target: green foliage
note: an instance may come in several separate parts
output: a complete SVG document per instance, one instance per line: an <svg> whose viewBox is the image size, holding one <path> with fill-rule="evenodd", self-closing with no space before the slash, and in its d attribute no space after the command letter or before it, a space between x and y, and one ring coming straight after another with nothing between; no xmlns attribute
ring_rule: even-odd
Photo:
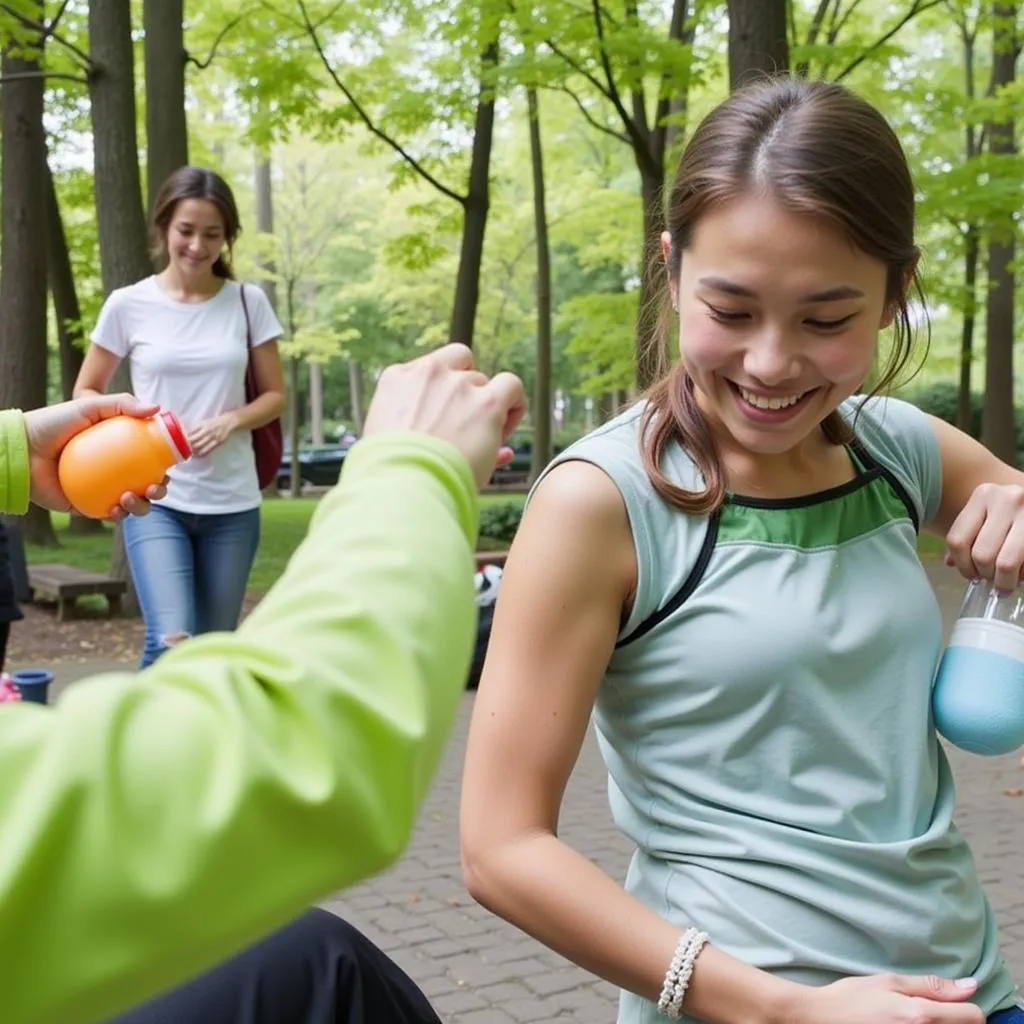
<svg viewBox="0 0 1024 1024"><path fill-rule="evenodd" d="M955 384L947 382L939 382L907 393L904 397L923 410L952 425L957 425L958 389ZM976 440L981 438L984 405L983 396L974 391L971 395L971 419L969 432ZM1018 450L1024 451L1024 408L1018 407L1015 411L1015 419Z"/></svg>
<svg viewBox="0 0 1024 1024"><path fill-rule="evenodd" d="M481 508L480 527L479 535L496 540L507 542L512 542L521 520L523 510L521 503L513 501L504 501Z"/></svg>

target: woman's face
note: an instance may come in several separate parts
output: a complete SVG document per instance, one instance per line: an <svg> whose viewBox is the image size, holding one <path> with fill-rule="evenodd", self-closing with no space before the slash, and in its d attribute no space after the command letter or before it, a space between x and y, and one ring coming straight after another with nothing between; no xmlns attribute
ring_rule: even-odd
<svg viewBox="0 0 1024 1024"><path fill-rule="evenodd" d="M175 207L167 230L167 248L170 261L179 272L188 278L205 277L211 275L213 265L223 250L226 239L225 225L219 209L209 200L191 198L182 200Z"/></svg>
<svg viewBox="0 0 1024 1024"><path fill-rule="evenodd" d="M862 386L872 367L879 330L891 321L892 311L886 311L886 265L854 248L838 227L825 219L792 213L770 198L747 195L711 209L701 216L689 248L682 253L680 274L672 289L679 311L681 356L694 385L698 403L722 444L758 455L780 455L800 446L838 405Z"/></svg>

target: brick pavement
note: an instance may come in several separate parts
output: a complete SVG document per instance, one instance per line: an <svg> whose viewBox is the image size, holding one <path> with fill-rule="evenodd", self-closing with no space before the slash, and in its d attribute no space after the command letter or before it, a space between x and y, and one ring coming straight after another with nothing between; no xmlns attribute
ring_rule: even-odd
<svg viewBox="0 0 1024 1024"><path fill-rule="evenodd" d="M407 853L393 869L325 904L353 922L396 959L424 989L447 1024L610 1024L615 1020L616 992L472 903L461 885L457 840L458 785L472 695L466 695L455 734ZM1005 794L1024 785L1024 766L1019 755L997 758L972 757L953 750L950 755L959 784L959 825L972 841L981 875L997 913L1006 957L1019 982L1024 982L1024 799ZM562 820L563 837L617 879L622 877L630 848L613 827L607 807L604 772L594 742L589 737L567 791ZM930 570L949 623L964 589L956 576L940 567ZM101 665L58 665L58 687Z"/></svg>
<svg viewBox="0 0 1024 1024"><path fill-rule="evenodd" d="M611 1024L615 1019L617 990L579 969L473 903L461 885L457 840L457 809L460 771L472 696L467 696L449 749L408 852L394 869L325 905L351 920L391 955L424 989L447 1024ZM977 758L952 749L949 753L958 782L958 823L971 841L982 878L997 913L1005 954L1018 982L1024 985L1024 799L1004 795L1024 785L1024 765L1019 754L1000 758ZM631 847L613 827L607 805L604 770L593 737L589 735L566 794L560 830L564 839L616 878L623 878ZM930 568L948 627L964 591L959 577L941 567Z"/></svg>

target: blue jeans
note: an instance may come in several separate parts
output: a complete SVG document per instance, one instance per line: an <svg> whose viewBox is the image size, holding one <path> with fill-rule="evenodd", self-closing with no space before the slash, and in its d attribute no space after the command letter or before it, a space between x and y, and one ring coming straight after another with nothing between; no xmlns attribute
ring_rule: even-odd
<svg viewBox="0 0 1024 1024"><path fill-rule="evenodd" d="M1013 1008L996 1013L988 1018L988 1024L1024 1024L1024 1009L1020 1008Z"/></svg>
<svg viewBox="0 0 1024 1024"><path fill-rule="evenodd" d="M260 538L260 513L258 508L235 513L217 514L186 513L155 504L148 515L124 520L125 547L144 620L145 637L140 669L152 664L164 651L187 637L207 632L232 630L237 626L249 576Z"/></svg>

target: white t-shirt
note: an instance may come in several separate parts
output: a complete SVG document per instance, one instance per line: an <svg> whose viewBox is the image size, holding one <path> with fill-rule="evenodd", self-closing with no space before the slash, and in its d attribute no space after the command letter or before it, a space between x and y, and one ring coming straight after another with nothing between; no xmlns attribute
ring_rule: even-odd
<svg viewBox="0 0 1024 1024"><path fill-rule="evenodd" d="M183 303L166 294L152 276L133 285L113 291L102 307L91 341L129 362L133 391L142 402L156 404L178 416L186 432L200 422L245 405L245 375L248 359L245 318L238 281L227 281L216 295L200 303ZM239 512L256 507L261 503L250 431L236 431L209 456L191 459L170 469L168 495L161 503L181 511L206 514ZM284 332L261 287L248 284L245 289L253 347L280 338Z"/></svg>

